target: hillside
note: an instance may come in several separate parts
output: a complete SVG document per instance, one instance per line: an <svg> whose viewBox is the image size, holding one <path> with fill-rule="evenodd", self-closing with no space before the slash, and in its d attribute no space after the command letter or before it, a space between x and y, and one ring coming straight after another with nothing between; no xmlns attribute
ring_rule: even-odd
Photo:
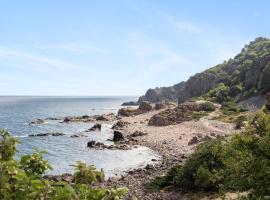
<svg viewBox="0 0 270 200"><path fill-rule="evenodd" d="M215 88L219 83L223 83L230 88L230 94L237 101L243 100L251 96L254 96L258 94L265 94L270 88L270 39L259 37L244 47L241 52L232 59L224 62L195 75L190 77L186 82L182 82L170 87L161 87L147 90L146 94L140 97L138 101L144 101L157 102L166 100L183 102L190 98L200 96L206 93L211 89Z"/></svg>

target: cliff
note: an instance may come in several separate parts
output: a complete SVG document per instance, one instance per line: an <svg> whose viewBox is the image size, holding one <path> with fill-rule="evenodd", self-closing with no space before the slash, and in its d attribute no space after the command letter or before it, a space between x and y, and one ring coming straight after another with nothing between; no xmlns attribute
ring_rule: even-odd
<svg viewBox="0 0 270 200"><path fill-rule="evenodd" d="M183 102L191 98L200 96L206 93L210 90L216 87L219 83L223 83L229 87L231 91L231 95L238 101L253 96L265 93L270 90L270 39L259 37L244 47L241 52L232 59L208 69L200 73L198 73L190 77L186 82L182 82L170 87L161 87L147 90L146 94L140 97L138 101L148 101L153 103L166 100Z"/></svg>

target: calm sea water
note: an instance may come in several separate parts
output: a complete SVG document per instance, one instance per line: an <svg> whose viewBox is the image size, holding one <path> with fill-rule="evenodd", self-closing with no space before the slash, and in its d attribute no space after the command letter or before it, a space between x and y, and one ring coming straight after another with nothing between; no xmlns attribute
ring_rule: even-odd
<svg viewBox="0 0 270 200"><path fill-rule="evenodd" d="M150 160L159 158L157 153L145 147L140 147L136 149L124 151L125 150L100 150L90 149L86 147L87 141L94 140L109 144L108 139L112 138L112 133L111 126L103 123L101 132L85 133L88 137L76 138L71 138L70 135L82 133L94 124L88 123L59 123L59 121L48 121L44 124L38 125L29 124L38 118L44 119L48 117L61 117L70 116L93 115L111 112L116 113L122 102L137 99L134 97L0 97L0 129L6 128L14 136L18 138L21 142L18 146L18 154L17 156L30 153L36 148L47 151L45 158L49 160L54 169L47 174L60 174L66 172L72 172L73 168L69 166L79 160L86 162L88 164L93 164L99 169L103 168L107 176L116 174L120 174L132 168L142 167L153 162ZM55 137L51 136L45 137L28 137L29 134L47 133L48 132L61 132L67 135Z"/></svg>

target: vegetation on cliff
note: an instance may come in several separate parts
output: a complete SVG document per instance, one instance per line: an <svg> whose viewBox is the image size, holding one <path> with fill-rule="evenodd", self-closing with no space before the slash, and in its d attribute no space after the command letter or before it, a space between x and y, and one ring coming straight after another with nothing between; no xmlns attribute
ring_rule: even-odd
<svg viewBox="0 0 270 200"><path fill-rule="evenodd" d="M139 100L154 102L166 100L177 100L181 103L193 97L198 97L204 95L210 90L216 88L222 82L229 90L229 95L237 101L242 100L255 95L264 94L270 90L270 39L259 37L244 47L241 52L233 58L223 63L190 77L186 82L182 82L171 87L164 87L153 89L149 89Z"/></svg>

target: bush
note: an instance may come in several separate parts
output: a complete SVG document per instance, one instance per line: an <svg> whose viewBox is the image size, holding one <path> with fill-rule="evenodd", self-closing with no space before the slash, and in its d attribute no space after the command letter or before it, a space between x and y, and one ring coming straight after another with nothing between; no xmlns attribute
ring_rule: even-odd
<svg viewBox="0 0 270 200"><path fill-rule="evenodd" d="M92 166L88 166L82 162L78 162L74 166L76 171L73 176L76 184L69 184L64 182L47 180L43 178L44 173L51 168L48 161L44 160L42 155L46 152L36 150L30 155L25 155L21 157L20 162L16 161L14 157L16 150L16 145L17 141L5 130L0 131L0 199L7 200L13 199L24 200L35 200L39 199L54 200L78 200L82 199L105 200L117 200L123 197L127 194L127 188L119 188L113 189L97 184L104 181L104 175L103 171L98 171Z"/></svg>
<svg viewBox="0 0 270 200"><path fill-rule="evenodd" d="M197 149L186 161L183 166L179 166L173 169L173 173L163 178L162 185L172 184L177 187L181 188L182 190L197 191L250 191L250 199L264 199L265 196L270 194L270 120L270 116L262 112L259 112L250 123L248 128L240 134L237 134L227 141L219 139L213 140L200 145Z"/></svg>
<svg viewBox="0 0 270 200"><path fill-rule="evenodd" d="M205 111L210 112L215 111L216 108L214 104L210 102L205 102L200 105L202 105L202 109Z"/></svg>

